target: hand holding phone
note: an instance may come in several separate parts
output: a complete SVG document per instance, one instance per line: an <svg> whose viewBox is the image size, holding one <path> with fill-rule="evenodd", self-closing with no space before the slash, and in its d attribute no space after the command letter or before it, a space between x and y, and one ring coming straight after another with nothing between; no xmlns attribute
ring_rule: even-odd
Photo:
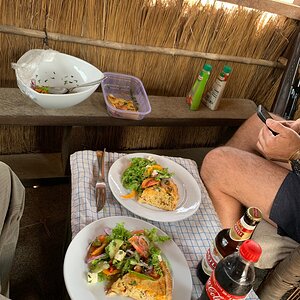
<svg viewBox="0 0 300 300"><path fill-rule="evenodd" d="M272 117L266 109L261 105L259 105L257 110L257 114L260 119L265 123L266 123L266 120L270 118L270 119L274 119ZM279 133L273 131L273 130L268 127L270 131L271 131L274 136L275 136Z"/></svg>

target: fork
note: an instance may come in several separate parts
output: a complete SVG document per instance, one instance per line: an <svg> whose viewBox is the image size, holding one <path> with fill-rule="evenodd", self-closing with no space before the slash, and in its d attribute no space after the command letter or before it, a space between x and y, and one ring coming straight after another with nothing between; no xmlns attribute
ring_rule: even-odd
<svg viewBox="0 0 300 300"><path fill-rule="evenodd" d="M96 183L95 187L96 191L96 202L97 212L99 212L104 207L106 199L106 186L104 172L104 163L105 151L106 149L102 150L104 151L97 151L96 153L98 165L98 174Z"/></svg>

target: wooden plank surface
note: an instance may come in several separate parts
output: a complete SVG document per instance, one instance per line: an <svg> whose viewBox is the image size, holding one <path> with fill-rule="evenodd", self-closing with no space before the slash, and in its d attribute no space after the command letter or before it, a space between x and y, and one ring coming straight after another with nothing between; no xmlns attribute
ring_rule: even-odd
<svg viewBox="0 0 300 300"><path fill-rule="evenodd" d="M220 0L220 1L238 5L243 6L250 8L259 10L276 14L284 16L292 19L299 20L300 20L300 10L299 1L294 1L294 3L288 3L283 1L273 0Z"/></svg>
<svg viewBox="0 0 300 300"><path fill-rule="evenodd" d="M142 120L139 121L114 118L109 116L106 109L102 93L94 93L91 97L79 104L70 108L62 109L44 109L20 92L19 88L0 88L0 125L18 125L41 126L203 126L211 126L226 125L237 126L254 113L256 109L255 103L248 99L223 99L217 111L212 111L202 105L198 111L190 111L186 105L184 97L173 97L149 96L152 109L151 113Z"/></svg>

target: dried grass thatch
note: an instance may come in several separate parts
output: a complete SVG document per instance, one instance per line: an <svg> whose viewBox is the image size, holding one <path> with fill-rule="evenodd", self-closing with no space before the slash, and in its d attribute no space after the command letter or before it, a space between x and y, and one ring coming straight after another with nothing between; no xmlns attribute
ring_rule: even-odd
<svg viewBox="0 0 300 300"><path fill-rule="evenodd" d="M71 151L81 148L88 149L94 149L109 148L110 150L127 149L153 149L157 148L162 149L177 149L179 144L182 148L203 147L213 145L222 139L223 131L220 127L178 127L174 128L156 127L109 127L105 128L93 127L86 131L83 127L78 127L73 129Z"/></svg>
<svg viewBox="0 0 300 300"><path fill-rule="evenodd" d="M14 73L10 65L29 49L47 47L85 59L103 71L127 73L141 78L148 93L153 95L186 96L202 65L208 62L214 66L208 89L225 63L233 66L233 72L225 90L224 97L249 98L270 108L274 99L283 70L261 64L259 60L270 61L275 64L284 51L297 25L296 21L280 16L274 15L270 17L266 13L237 6L231 9L225 7L219 8L214 5L202 5L199 0L192 5L182 0L132 0L125 1L113 0L75 0L71 1L57 0L34 0L30 1L14 0L0 0L1 18L0 24L17 26L21 28L45 31L50 39L43 39L11 34L0 34L1 51L0 86L16 86ZM138 138L131 145L126 133L120 147L125 148L166 146L162 140L163 132L155 139L156 133L153 129L153 140L146 144L144 139ZM93 41L104 41L106 46L85 45L81 38L87 38ZM185 129L183 145L195 144L194 137L187 135ZM60 34L75 37L72 43L61 40ZM196 139L201 138L206 145L211 139L211 133L204 137L201 133ZM183 55L175 50L184 50L192 56ZM249 59L257 59L257 64L249 64ZM119 49L113 48L111 43L119 43ZM137 135L142 134L139 128L133 128ZM164 53L160 53L159 49L172 49ZM200 57L192 53L209 53ZM1 130L0 135L5 135L5 131ZM130 51L125 49L130 44ZM155 47L152 52L148 48ZM175 147L170 140L166 139Z"/></svg>

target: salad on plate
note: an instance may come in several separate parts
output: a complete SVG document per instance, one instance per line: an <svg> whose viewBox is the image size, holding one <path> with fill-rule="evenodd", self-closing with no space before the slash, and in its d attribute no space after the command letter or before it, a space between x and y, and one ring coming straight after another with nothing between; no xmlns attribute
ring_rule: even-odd
<svg viewBox="0 0 300 300"><path fill-rule="evenodd" d="M130 231L125 228L123 223L119 223L112 229L108 228L93 240L90 244L87 252L86 261L88 269L87 278L88 283L93 284L104 281L107 283L106 290L106 294L111 296L116 295L131 297L132 299L159 300L168 300L172 299L172 279L170 270L167 261L163 259L161 251L157 244L169 241L171 237L158 235L156 228Z"/></svg>

